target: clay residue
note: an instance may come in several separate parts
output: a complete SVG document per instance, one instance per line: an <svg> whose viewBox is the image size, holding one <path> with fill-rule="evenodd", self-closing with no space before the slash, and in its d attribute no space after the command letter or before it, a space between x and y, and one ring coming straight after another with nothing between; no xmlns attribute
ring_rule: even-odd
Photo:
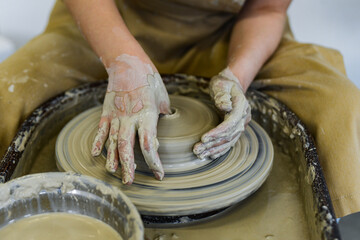
<svg viewBox="0 0 360 240"><path fill-rule="evenodd" d="M138 57L125 54L122 54L116 58L116 62L112 63L109 68L106 69L109 75L108 92L115 92L124 91L129 92L142 87L150 85L147 81L147 75L150 74L150 75L154 74L154 71L150 65L151 64L146 64L141 61ZM121 80L125 80L125 79L130 81L118 81Z"/></svg>
<svg viewBox="0 0 360 240"><path fill-rule="evenodd" d="M164 240L173 239L175 235L177 239L184 239L188 240L197 239L217 240L220 239L232 240L251 239L289 239L298 240L309 239L309 234L304 213L302 198L299 188L297 166L293 160L288 156L281 152L278 146L274 146L275 150L274 163L273 169L265 183L254 195L245 200L237 206L226 215L211 221L187 227L166 229L147 228L145 232L148 239L155 239L160 235Z"/></svg>

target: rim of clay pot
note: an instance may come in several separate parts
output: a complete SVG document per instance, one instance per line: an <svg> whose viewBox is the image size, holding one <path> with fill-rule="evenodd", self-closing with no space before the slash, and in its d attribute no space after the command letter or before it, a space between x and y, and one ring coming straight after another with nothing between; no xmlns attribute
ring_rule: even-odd
<svg viewBox="0 0 360 240"><path fill-rule="evenodd" d="M262 92L250 88L247 93L248 98L254 97L271 101L289 121L292 126L297 126L301 132L301 141L306 161L308 171L311 170L314 176L311 186L316 202L318 212L317 215L317 224L321 225L323 239L340 239L340 236L336 219L323 173L320 165L316 148L314 141L308 130L299 118L284 104ZM80 96L94 93L97 91L106 89L107 81L99 81L101 82L88 83L60 94L50 99L33 111L31 115L26 118L7 150L0 162L0 183L9 181L28 143L28 141L36 128L42 120L48 117L54 112L61 107L62 104ZM172 75L162 75L165 84L175 82L178 80L184 80L189 77L188 75L180 74L174 74ZM190 76L195 79L204 79L196 84L200 87L206 87L208 79Z"/></svg>

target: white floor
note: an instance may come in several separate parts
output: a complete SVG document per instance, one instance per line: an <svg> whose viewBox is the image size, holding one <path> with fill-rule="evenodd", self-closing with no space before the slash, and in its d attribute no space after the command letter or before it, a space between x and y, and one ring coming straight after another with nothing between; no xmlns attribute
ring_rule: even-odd
<svg viewBox="0 0 360 240"><path fill-rule="evenodd" d="M334 48L340 50L344 56L345 64L349 78L360 88L360 46L360 29L359 25L360 21L360 14L358 14L360 7L360 1L356 0L348 0L344 1L336 0L293 0L289 10L289 14L290 22L296 38L300 41L314 43ZM0 0L0 62L4 59L12 52L23 45L30 39L41 32L45 27L52 6L55 0L35 0L31 1L27 0ZM1 51L1 45L6 50Z"/></svg>

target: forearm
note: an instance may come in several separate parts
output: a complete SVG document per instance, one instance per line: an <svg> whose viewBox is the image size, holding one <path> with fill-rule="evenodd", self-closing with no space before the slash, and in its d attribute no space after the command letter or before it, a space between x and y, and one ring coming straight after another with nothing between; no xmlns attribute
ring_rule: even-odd
<svg viewBox="0 0 360 240"><path fill-rule="evenodd" d="M153 66L150 60L139 44L129 31L126 26L113 0L66 0L64 1L78 25L83 35L96 53L101 59L107 69L112 63L116 62L116 57L126 54L133 56L137 56L140 60Z"/></svg>
<svg viewBox="0 0 360 240"><path fill-rule="evenodd" d="M273 53L277 47L280 41L286 19L286 12L287 8L290 3L290 0L278 0L274 1L258 0L248 0L239 14L238 19L234 26L231 37L228 58L228 66L230 69L239 80L242 87L246 91L255 77L260 68Z"/></svg>

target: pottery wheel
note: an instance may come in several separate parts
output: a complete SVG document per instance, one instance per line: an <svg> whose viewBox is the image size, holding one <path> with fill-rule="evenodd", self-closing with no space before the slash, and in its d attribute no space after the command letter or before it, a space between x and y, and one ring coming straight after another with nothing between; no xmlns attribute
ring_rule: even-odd
<svg viewBox="0 0 360 240"><path fill-rule="evenodd" d="M121 170L113 174L109 173L105 170L106 154L106 146L99 157L91 157L91 146L96 133L101 113L101 106L90 109L80 114L68 123L59 134L56 145L56 155L58 168L63 171L72 171L91 176L101 179L118 187L131 199L142 215L161 216L182 216L205 213L230 206L244 199L257 190L266 179L271 169L273 157L273 147L270 139L264 130L252 120L234 147L226 155L214 160L199 160L192 152L193 145L200 140L201 135L208 131L219 123L219 118L214 108L197 99L183 96L170 96L173 111L173 115L160 117L158 125L159 154L165 170L165 178L161 181L156 180L144 161L138 143L135 149L136 167L135 180L131 186L121 184Z"/></svg>

